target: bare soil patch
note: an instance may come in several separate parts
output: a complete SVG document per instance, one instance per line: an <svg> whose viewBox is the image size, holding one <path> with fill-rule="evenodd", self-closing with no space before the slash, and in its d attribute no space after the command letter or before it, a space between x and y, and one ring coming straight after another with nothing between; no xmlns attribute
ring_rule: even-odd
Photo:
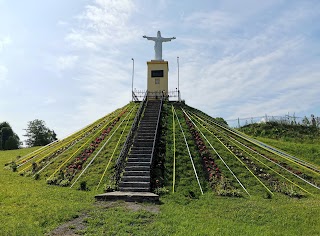
<svg viewBox="0 0 320 236"><path fill-rule="evenodd" d="M86 227L86 223L85 219L89 217L90 213L91 212L87 212L82 214L76 218L69 221L61 225L49 233L48 236L62 236L60 235L67 236L77 236L82 235ZM94 203L94 207L106 209L116 207L123 207L129 210L133 211L137 211L142 210L157 214L161 211L159 205L151 204L147 203L125 202L99 202L101 201Z"/></svg>

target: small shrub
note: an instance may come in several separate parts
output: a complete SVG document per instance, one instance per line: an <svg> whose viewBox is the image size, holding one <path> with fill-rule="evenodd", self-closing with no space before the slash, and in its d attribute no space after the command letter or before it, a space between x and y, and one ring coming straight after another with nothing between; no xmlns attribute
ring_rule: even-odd
<svg viewBox="0 0 320 236"><path fill-rule="evenodd" d="M304 195L295 190L293 186L291 185L286 185L284 191L284 193L290 197L298 198L302 198L303 196Z"/></svg>
<svg viewBox="0 0 320 236"><path fill-rule="evenodd" d="M89 191L88 187L87 186L87 182L86 181L82 181L80 184L79 190L85 191Z"/></svg>
<svg viewBox="0 0 320 236"><path fill-rule="evenodd" d="M32 173L35 173L37 171L38 167L38 166L36 162L32 162Z"/></svg>
<svg viewBox="0 0 320 236"><path fill-rule="evenodd" d="M16 172L17 170L17 164L16 163L12 161L10 164L10 167L13 172Z"/></svg>
<svg viewBox="0 0 320 236"><path fill-rule="evenodd" d="M47 180L47 184L49 184L53 185L57 184L58 180L59 180L58 177L53 176L53 177L50 178L50 176Z"/></svg>
<svg viewBox="0 0 320 236"><path fill-rule="evenodd" d="M35 181L36 180L39 180L40 178L40 174L38 173L37 172L34 176Z"/></svg>
<svg viewBox="0 0 320 236"><path fill-rule="evenodd" d="M270 192L268 192L265 194L265 198L268 199L272 199L273 196L272 195Z"/></svg>
<svg viewBox="0 0 320 236"><path fill-rule="evenodd" d="M67 179L62 180L59 184L59 186L65 187L70 185L70 181Z"/></svg>
<svg viewBox="0 0 320 236"><path fill-rule="evenodd" d="M154 189L154 193L158 195L164 195L168 193L170 191L164 187L159 187Z"/></svg>
<svg viewBox="0 0 320 236"><path fill-rule="evenodd" d="M113 181L109 180L109 181L108 183L104 185L104 192L112 192L117 190L118 189L116 185Z"/></svg>

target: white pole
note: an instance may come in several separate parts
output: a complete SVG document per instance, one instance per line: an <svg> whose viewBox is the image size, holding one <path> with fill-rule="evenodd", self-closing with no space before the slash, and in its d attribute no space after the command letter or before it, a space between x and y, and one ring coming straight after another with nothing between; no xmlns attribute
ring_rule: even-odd
<svg viewBox="0 0 320 236"><path fill-rule="evenodd" d="M134 73L134 58L132 58L133 67L132 70L132 101L134 100L133 97L133 92L134 94L133 89Z"/></svg>
<svg viewBox="0 0 320 236"><path fill-rule="evenodd" d="M180 103L180 95L179 82L179 55L177 58L178 74L178 100Z"/></svg>

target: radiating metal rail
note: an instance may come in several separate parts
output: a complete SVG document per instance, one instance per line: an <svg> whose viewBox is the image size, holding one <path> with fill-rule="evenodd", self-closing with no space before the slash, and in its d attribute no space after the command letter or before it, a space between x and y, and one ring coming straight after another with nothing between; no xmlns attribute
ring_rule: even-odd
<svg viewBox="0 0 320 236"><path fill-rule="evenodd" d="M91 141L93 140L89 138L86 142L82 145L68 158L53 172L49 178L52 178L66 163L71 160L72 156L73 157L83 148ZM115 120L118 117L116 117L113 119L105 125L99 130L96 132L95 133L93 136L94 137L97 135L110 124L111 124L111 122ZM121 113L121 112L126 110L127 109L127 105L123 110L119 111L118 115L119 114Z"/></svg>
<svg viewBox="0 0 320 236"><path fill-rule="evenodd" d="M98 184L96 188L98 190L99 187L105 175L110 164L117 149L119 145L126 128L127 128L128 124L132 114L133 114L132 112L133 108L128 115L127 114L125 120L130 113L130 117L128 118L126 123L123 129L116 145L110 158L109 159L109 160L104 171ZM132 107L134 108L137 106Z"/></svg>
<svg viewBox="0 0 320 236"><path fill-rule="evenodd" d="M251 143L252 143L266 150L295 164L300 166L305 169L310 171L318 175L320 175L320 170L312 164L306 161L305 161L293 156L286 153L261 142L254 139L241 132L222 125L214 121L209 119L202 116L201 117L205 119L209 122L221 128L238 136L239 137L244 139Z"/></svg>
<svg viewBox="0 0 320 236"><path fill-rule="evenodd" d="M236 180L246 193L250 196L251 196L247 190L241 182L230 168L216 150L203 133L199 128L193 121L190 116L186 113L186 111L182 108L183 111L189 119L201 134L205 139L212 149L223 163ZM199 124L208 131L200 122Z"/></svg>
<svg viewBox="0 0 320 236"><path fill-rule="evenodd" d="M265 189L272 195L274 195L274 193L259 179L250 169L246 164L231 151L217 136L212 133L217 140L234 156L249 172L262 186Z"/></svg>
<svg viewBox="0 0 320 236"><path fill-rule="evenodd" d="M194 172L196 178L201 192L203 196L203 191L199 180L195 166L193 160L189 147L189 146L186 139L184 132L178 117L176 112L174 108L173 110L174 112L179 125L184 138L184 139L188 152L192 165Z"/></svg>
<svg viewBox="0 0 320 236"><path fill-rule="evenodd" d="M243 146L267 160L271 162L279 167L284 170L288 172L306 183L320 190L320 187L312 183L305 179L293 172L282 166L278 163L277 163L272 160L268 158L256 151L242 143L230 136L229 137L228 135L229 139L231 139ZM304 189L300 186L299 186L290 180L283 176L279 173L278 174L286 179L290 182L292 183L304 191L312 195L314 195L313 194ZM220 131L211 124L205 121L198 116L198 118L202 120L208 125L214 129L221 134L223 133ZM197 116L196 113L195 115Z"/></svg>

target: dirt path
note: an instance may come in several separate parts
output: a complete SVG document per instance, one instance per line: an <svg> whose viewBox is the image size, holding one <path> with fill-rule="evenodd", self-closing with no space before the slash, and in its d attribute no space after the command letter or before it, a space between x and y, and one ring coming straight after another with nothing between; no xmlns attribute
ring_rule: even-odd
<svg viewBox="0 0 320 236"><path fill-rule="evenodd" d="M91 212L85 212L78 217L61 225L49 233L48 236L62 236L60 235L67 236L76 236L83 235L83 233L86 227L86 220L89 216ZM160 208L159 205L149 204L144 204L132 202L101 202L99 201L94 204L95 209L96 208L102 208L106 209L116 207L123 207L131 211L137 211L142 210L151 212L156 214L160 212Z"/></svg>

